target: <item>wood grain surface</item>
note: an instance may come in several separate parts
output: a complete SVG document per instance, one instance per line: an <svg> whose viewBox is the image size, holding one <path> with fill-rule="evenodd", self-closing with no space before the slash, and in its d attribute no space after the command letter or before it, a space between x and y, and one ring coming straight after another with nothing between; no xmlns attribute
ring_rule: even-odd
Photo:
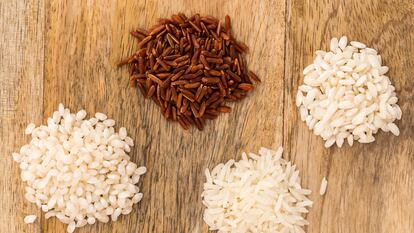
<svg viewBox="0 0 414 233"><path fill-rule="evenodd" d="M136 144L130 154L133 161L148 168L148 172L139 183L145 197L129 215L121 217L120 221L83 227L75 232L105 233L152 232L178 233L209 232L202 219L203 208L200 195L204 181L204 170L232 158L240 158L241 151L257 151L260 146L276 148L282 144L285 148L285 157L297 164L301 172L303 186L315 191L310 197L315 203L307 217L310 223L306 230L310 233L409 233L414 232L414 112L413 108L414 68L414 4L412 0L324 1L287 0L195 1L187 0L163 1L117 1L77 0L69 1L18 0L0 2L0 152L4 157L0 167L0 199L2 206L0 213L0 233L40 232L44 233L65 232L66 226L55 219L45 219L41 211L24 199L24 186L19 176L19 168L10 155L30 139L22 134L29 122L44 123L61 101L74 111L84 108L88 113L105 112L121 126L126 127ZM135 40L129 36L129 31L138 27L150 27L157 18L168 16L176 12L208 14L223 19L228 13L232 18L234 36L251 47L247 58L250 68L258 74L263 81L246 99L233 105L233 111L209 122L202 133L195 129L183 131L178 124L166 122L153 102L142 99L135 89L129 88L127 69L117 69L115 64L137 48ZM374 143L367 145L356 144L352 147L324 149L322 139L313 135L299 119L294 100L298 85L303 81L301 70L312 61L314 50L327 49L331 37L343 35L363 42L379 51L390 70L389 74L396 88L403 114L402 120L397 123L402 133L398 138L388 133L378 133ZM318 193L320 182L324 176L328 178L328 191L322 198ZM22 218L28 214L35 214L41 217L34 224L25 225Z"/></svg>
<svg viewBox="0 0 414 233"><path fill-rule="evenodd" d="M1 1L0 6L0 153L3 158L0 168L0 209L0 232L37 232L41 232L41 224L25 225L22 218L29 213L40 215L41 211L34 205L24 200L25 186L20 180L20 170L17 163L14 163L10 156L12 152L16 151L30 139L23 134L28 122L42 123L43 115L43 106L44 52L44 20L45 14L42 2L37 0L29 0L27 1Z"/></svg>

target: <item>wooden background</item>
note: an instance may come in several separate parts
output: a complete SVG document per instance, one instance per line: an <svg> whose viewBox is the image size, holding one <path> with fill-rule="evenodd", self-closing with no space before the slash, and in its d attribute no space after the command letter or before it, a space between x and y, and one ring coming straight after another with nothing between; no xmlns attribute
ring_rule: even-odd
<svg viewBox="0 0 414 233"><path fill-rule="evenodd" d="M0 2L0 152L3 157L0 167L0 233L34 232L38 233L65 232L66 226L53 219L46 220L38 208L24 200L24 186L19 177L18 165L12 161L10 154L29 140L23 133L28 122L43 123L61 101L73 111L85 108L90 114L100 110L116 120L118 126L126 126L136 145L130 155L137 164L147 166L148 170L140 185L145 196L131 214L114 223L89 225L75 232L81 233L126 232L164 232L168 233L207 232L207 228L202 219L201 191L204 180L203 170L232 158L240 158L241 151L256 151L262 146L277 148L282 144L285 148L285 156L297 164L301 172L303 185L315 191L311 198L315 203L308 216L307 233L414 233L414 112L413 108L414 68L414 4L413 0L327 1L283 0L203 1L182 0L144 1L120 1L76 0L71 1L16 0ZM222 18L227 14L231 16L236 37L250 46L249 67L258 73L263 82L249 97L235 107L233 111L208 124L203 133L196 130L185 132L176 124L167 123L152 102L143 100L129 85L127 70L114 67L116 62L136 49L136 43L128 34L133 28L150 26L158 18L179 12L209 14ZM401 131L399 138L387 133L379 133L374 143L367 145L356 144L352 147L324 149L322 139L313 135L299 119L294 102L297 87L302 80L301 70L312 61L315 49L327 49L331 37L343 35L363 42L379 50L390 69L390 76L399 94L403 117L398 123ZM318 194L320 182L325 175L329 183L326 195L322 197ZM22 218L29 213L41 216L35 224L25 225Z"/></svg>

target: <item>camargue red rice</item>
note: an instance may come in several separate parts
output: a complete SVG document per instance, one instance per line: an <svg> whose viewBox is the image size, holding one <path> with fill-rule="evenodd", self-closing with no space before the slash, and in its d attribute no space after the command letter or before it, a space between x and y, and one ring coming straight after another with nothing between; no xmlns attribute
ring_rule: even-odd
<svg viewBox="0 0 414 233"><path fill-rule="evenodd" d="M72 232L77 228L100 221L105 223L111 220L116 221L121 214L125 215L131 213L133 204L138 203L142 198L142 194L136 185L141 177L146 171L146 167L139 167L131 161L127 153L133 145L133 140L127 136L126 128L120 128L119 133L115 132L114 126L116 122L102 113L96 113L95 117L86 120L86 111L82 110L75 114L60 104L58 109L47 121L47 125L42 125L36 128L33 123L29 124L24 133L31 134L32 140L21 148L19 153L13 153L13 159L20 164L22 180L27 183L25 197L29 202L34 203L45 212L45 217L49 218L54 216L64 223L68 224L67 232ZM24 223L33 223L36 218L35 214L24 217Z"/></svg>
<svg viewBox="0 0 414 233"><path fill-rule="evenodd" d="M253 232L269 233L278 232L304 232L302 227L308 224L303 215L308 212L307 207L312 206L313 202L306 197L312 192L307 189L303 189L300 184L299 172L294 165L282 158L283 149L280 147L276 152L265 148L261 148L258 155L250 153L248 157L244 152L240 161L229 160L226 164L219 164L210 172L207 168L205 171L206 181L202 195L203 200L203 204L207 207L204 212L204 220L209 226L211 230L218 230L219 233L232 232L242 233Z"/></svg>
<svg viewBox="0 0 414 233"><path fill-rule="evenodd" d="M316 51L316 57L313 63L308 66L303 70L304 78L304 84L300 86L296 98L296 104L299 108L300 117L315 134L321 136L325 141L325 147L329 147L336 143L339 148L346 140L351 147L354 141L362 143L370 143L376 140L373 135L380 129L398 136L400 132L394 121L401 119L402 112L397 103L398 99L395 92L395 88L386 74L390 68L381 65L382 61L381 57L375 49L369 48L361 42L353 41L348 44L348 37L344 36L339 39L333 38L330 44L330 51Z"/></svg>

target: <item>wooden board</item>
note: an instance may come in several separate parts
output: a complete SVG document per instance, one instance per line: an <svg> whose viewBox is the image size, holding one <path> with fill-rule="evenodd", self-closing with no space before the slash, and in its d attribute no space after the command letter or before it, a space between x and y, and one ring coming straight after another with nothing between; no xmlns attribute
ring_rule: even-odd
<svg viewBox="0 0 414 233"><path fill-rule="evenodd" d="M1 205L0 218L0 232L30 232L37 233L41 232L41 224L25 225L22 218L29 213L40 215L41 211L35 206L24 200L25 186L20 180L20 173L18 165L11 160L11 153L17 150L30 139L23 134L28 122L41 123L43 118L43 106L44 54L44 20L45 14L42 2L37 0L30 0L23 2L5 1L0 4L0 127L0 154L3 158L0 167L0 201Z"/></svg>
<svg viewBox="0 0 414 233"><path fill-rule="evenodd" d="M166 1L54 1L28 0L17 3L7 2L0 5L0 138L1 142L0 151L4 158L0 168L0 199L4 209L0 214L0 232L65 232L65 225L53 219L46 220L35 206L24 200L24 186L19 177L18 165L12 162L10 154L28 141L22 133L29 122L43 123L61 101L74 111L84 108L90 113L104 112L117 121L117 126L125 126L135 141L135 146L130 154L134 162L149 169L139 185L145 196L130 214L113 223L88 226L76 231L96 233L113 232L209 232L202 219L203 208L200 196L204 179L204 170L232 158L240 158L241 151L257 151L260 146L276 148L282 144L288 153L284 156L297 164L301 172L303 186L316 191L311 197L315 203L308 216L310 223L307 232L317 233L348 232L412 232L414 228L414 156L412 94L414 71L414 4L411 0L379 1L333 1L317 4L301 0L190 1L186 0ZM203 133L193 129L186 133L176 124L166 122L152 102L143 100L129 85L127 70L116 68L115 63L136 49L136 42L129 35L129 31L137 27L149 27L159 17L168 16L177 12L208 14L224 19L225 14L232 16L234 36L250 46L248 58L250 68L258 73L263 82L248 98L234 105L233 111L208 124ZM301 71L312 60L315 49L327 49L331 37L344 35L366 43L379 50L390 69L390 76L397 90L404 118L398 123L402 133L398 138L385 133L377 134L377 142L367 145L356 144L352 147L324 149L322 140L312 134L298 118L294 100L297 87L302 80ZM325 175L329 182L327 194L323 197L318 195L320 181ZM31 225L23 225L23 217L28 214L36 214L42 217Z"/></svg>

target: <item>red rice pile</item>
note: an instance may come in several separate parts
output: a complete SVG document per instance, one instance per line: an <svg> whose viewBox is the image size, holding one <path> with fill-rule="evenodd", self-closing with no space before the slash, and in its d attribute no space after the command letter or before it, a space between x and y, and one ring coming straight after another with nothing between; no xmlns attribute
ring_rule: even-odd
<svg viewBox="0 0 414 233"><path fill-rule="evenodd" d="M165 118L170 120L177 121L185 129L189 129L190 125L194 125L200 130L204 129L205 119L215 119L221 113L226 113L232 111L225 103L242 100L253 87L253 82L260 82L259 78L252 72L248 70L242 56L249 48L243 43L238 42L232 37L230 17L226 15L224 25L216 18L209 16L202 16L198 14L188 17L181 13L168 19L164 18L158 20L158 24L147 30L138 29L130 33L138 40L138 51L128 58L120 62L120 66L128 64L130 68L131 86L137 86L140 91L145 98L151 98L160 108Z"/></svg>

